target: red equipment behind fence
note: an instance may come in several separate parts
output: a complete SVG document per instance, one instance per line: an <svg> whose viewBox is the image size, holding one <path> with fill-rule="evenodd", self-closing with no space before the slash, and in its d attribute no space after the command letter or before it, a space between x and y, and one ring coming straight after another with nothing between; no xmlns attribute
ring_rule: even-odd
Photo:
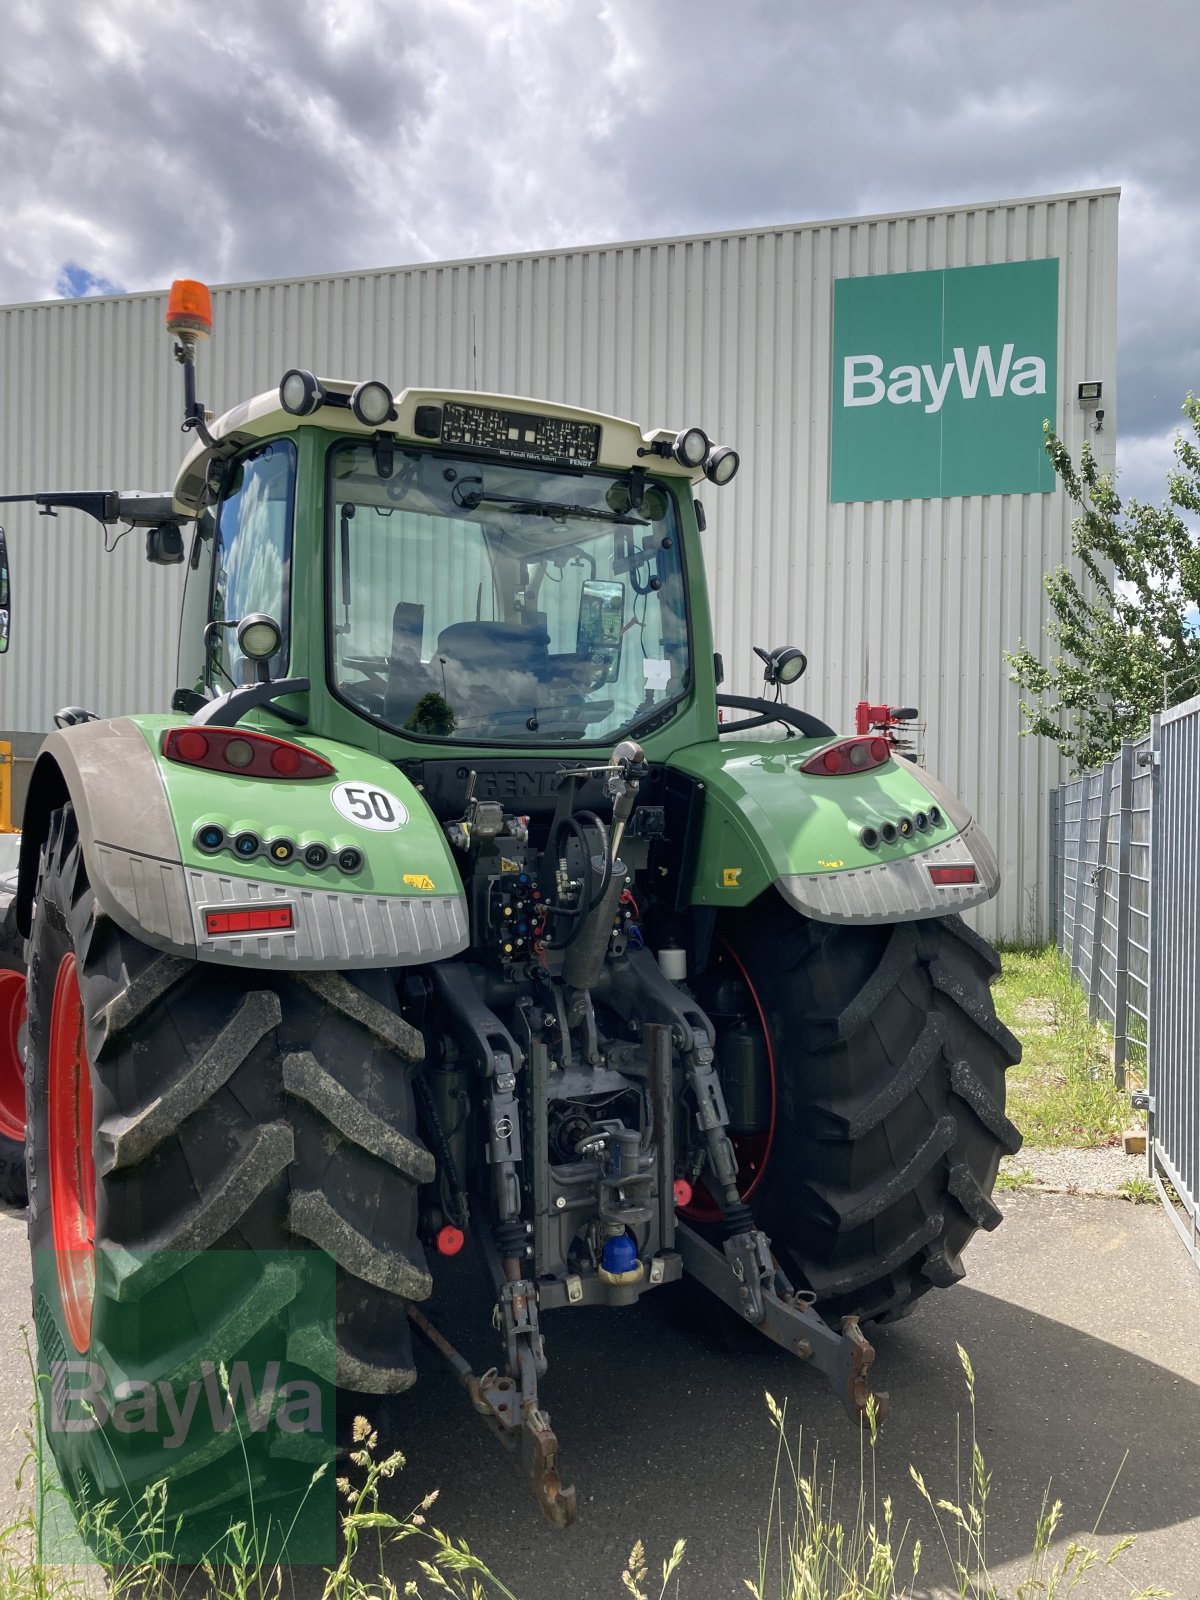
<svg viewBox="0 0 1200 1600"><path fill-rule="evenodd" d="M860 735L881 734L897 752L912 760L919 761L920 755L915 736L922 732L925 724L918 722L919 712L916 707L895 707L884 704L874 704L862 699L856 704L855 713L856 733Z"/></svg>

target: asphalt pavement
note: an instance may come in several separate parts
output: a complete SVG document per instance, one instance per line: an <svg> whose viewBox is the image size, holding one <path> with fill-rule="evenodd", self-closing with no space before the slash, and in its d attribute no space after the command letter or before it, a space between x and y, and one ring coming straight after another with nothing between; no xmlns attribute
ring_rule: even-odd
<svg viewBox="0 0 1200 1600"><path fill-rule="evenodd" d="M931 1292L910 1319L877 1333L876 1383L891 1392L891 1410L875 1456L875 1488L924 1541L920 1594L947 1592L950 1574L908 1472L915 1463L935 1495L956 1499L956 1439L968 1423L958 1343L969 1352L977 1377L977 1427L992 1480L988 1541L994 1570L1015 1591L1045 1491L1065 1504L1059 1541L1089 1533L1106 1500L1098 1538L1137 1537L1121 1568L1133 1584L1157 1584L1186 1600L1200 1600L1200 1280L1159 1208L1106 1199L1017 1193L1003 1196L1007 1218L996 1234L978 1236L968 1253L969 1278L949 1292ZM685 1289L619 1312L556 1312L543 1319L551 1365L542 1391L560 1440L564 1472L578 1487L579 1519L566 1534L544 1525L528 1488L470 1412L450 1373L430 1351L418 1348L421 1383L375 1418L409 1461L392 1485L391 1509L404 1510L437 1486L436 1522L487 1560L520 1600L579 1600L622 1595L621 1566L635 1537L644 1540L654 1569L678 1537L688 1541L678 1594L689 1600L743 1597L769 1504L774 1451L764 1392L786 1404L790 1429L804 1431L804 1452L818 1444L823 1473L836 1469L842 1513L852 1508L859 1474L859 1438L817 1377L731 1320L699 1315L704 1302ZM0 1278L7 1286L0 1330L0 1517L9 1520L30 1392L21 1331L30 1318L23 1216L0 1213ZM484 1295L472 1293L465 1262L453 1294L425 1308L478 1367L497 1359ZM294 1573L298 1593L320 1593L316 1573ZM390 1573L400 1581L413 1571L402 1548ZM1126 1595L1126 1584L1100 1582L1095 1595Z"/></svg>

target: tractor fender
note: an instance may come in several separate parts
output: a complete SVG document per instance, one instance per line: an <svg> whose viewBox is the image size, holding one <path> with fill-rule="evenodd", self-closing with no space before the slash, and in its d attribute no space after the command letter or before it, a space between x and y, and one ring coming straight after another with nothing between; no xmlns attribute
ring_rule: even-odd
<svg viewBox="0 0 1200 1600"><path fill-rule="evenodd" d="M821 738L700 744L676 753L668 765L694 780L697 816L690 824L686 868L690 903L732 907L749 905L771 885L799 912L816 921L836 923L892 923L960 912L995 895L1001 879L994 850L966 806L936 779L908 761L891 759L882 767L860 773L832 776L804 772L804 763L830 741ZM961 873L931 873L930 868L973 869L971 882L954 881ZM897 830L894 838L883 837L885 823ZM934 807L941 815L936 825L928 820Z"/></svg>
<svg viewBox="0 0 1200 1600"><path fill-rule="evenodd" d="M420 829L422 872L412 874L415 891L399 893L363 874L363 881L275 868L268 860L249 864L197 859L189 841L195 818L191 795L176 793L156 752L156 736L171 719L123 717L91 721L56 731L44 741L32 774L24 815L17 898L17 927L29 937L41 853L54 811L68 802L74 807L91 888L101 910L126 932L161 951L195 960L287 970L350 969L412 965L457 955L468 943L468 921L460 881L421 797L414 790L405 797ZM268 908L279 910L289 922L278 929L239 931L238 912ZM412 788L394 768L377 763L393 791ZM233 913L234 921L210 932L209 914L217 911ZM429 865L435 842L444 850L431 867L439 881L435 893ZM280 795L282 823L286 828L288 797Z"/></svg>

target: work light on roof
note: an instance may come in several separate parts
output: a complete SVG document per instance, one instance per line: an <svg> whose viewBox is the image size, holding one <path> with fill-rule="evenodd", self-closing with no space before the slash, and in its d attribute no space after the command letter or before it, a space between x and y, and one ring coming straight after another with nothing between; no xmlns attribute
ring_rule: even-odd
<svg viewBox="0 0 1200 1600"><path fill-rule="evenodd" d="M698 427L686 428L678 433L671 448L676 459L687 468L693 469L703 466L710 449L710 442L704 431Z"/></svg>
<svg viewBox="0 0 1200 1600"><path fill-rule="evenodd" d="M740 458L737 451L727 446L718 446L709 453L704 464L705 475L715 486L723 486L729 483L737 473L740 465Z"/></svg>
<svg viewBox="0 0 1200 1600"><path fill-rule="evenodd" d="M310 372L304 369L289 369L282 378L279 391L281 407L290 414L301 416L310 414L324 403L325 395L317 378Z"/></svg>
<svg viewBox="0 0 1200 1600"><path fill-rule="evenodd" d="M394 417L392 392L383 382L370 380L357 385L352 394L350 403L352 412L359 422L366 426L377 427Z"/></svg>

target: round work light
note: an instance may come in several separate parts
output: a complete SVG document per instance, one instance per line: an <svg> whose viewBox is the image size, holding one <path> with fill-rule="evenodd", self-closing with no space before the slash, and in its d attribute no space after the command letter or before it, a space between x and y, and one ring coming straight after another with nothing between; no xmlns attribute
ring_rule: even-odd
<svg viewBox="0 0 1200 1600"><path fill-rule="evenodd" d="M304 369L291 369L284 374L279 387L280 402L284 410L293 415L302 416L310 414L324 403L325 395L317 378L310 372Z"/></svg>
<svg viewBox="0 0 1200 1600"><path fill-rule="evenodd" d="M352 393L350 402L351 410L359 422L366 426L379 427L393 416L393 395L385 384L375 379L358 384Z"/></svg>
<svg viewBox="0 0 1200 1600"><path fill-rule="evenodd" d="M765 679L772 684L785 687L797 682L807 669L807 656L796 647L778 647L770 652L766 659Z"/></svg>
<svg viewBox="0 0 1200 1600"><path fill-rule="evenodd" d="M709 439L700 427L691 427L678 433L671 448L674 456L683 465L691 469L702 467L711 448Z"/></svg>
<svg viewBox="0 0 1200 1600"><path fill-rule="evenodd" d="M716 486L723 486L729 483L737 473L740 465L740 457L737 451L727 446L719 446L712 450L704 464L706 478Z"/></svg>
<svg viewBox="0 0 1200 1600"><path fill-rule="evenodd" d="M242 619L237 626L236 635L239 647L246 657L254 661L267 661L280 650L282 641L280 626L271 616L261 613L252 613Z"/></svg>

